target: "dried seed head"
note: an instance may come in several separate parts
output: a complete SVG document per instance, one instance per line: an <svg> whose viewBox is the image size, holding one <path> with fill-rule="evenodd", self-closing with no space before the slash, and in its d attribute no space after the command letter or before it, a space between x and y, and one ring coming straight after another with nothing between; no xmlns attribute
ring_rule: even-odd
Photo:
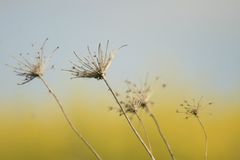
<svg viewBox="0 0 240 160"><path fill-rule="evenodd" d="M153 92L152 87L153 89L153 85L148 83L148 75L147 75L145 80L142 86L138 86L135 84L127 80L128 81L125 81L127 85L127 88L126 93L128 97L133 97L131 98L138 102L135 102L135 105L136 103L138 109L143 109L147 112L149 112L149 107L153 105L154 104L150 99ZM155 80L154 84L159 81L159 77L156 77Z"/></svg>
<svg viewBox="0 0 240 160"><path fill-rule="evenodd" d="M142 86L141 87L132 82L128 80L125 80L125 82L127 86L127 88L124 93L124 96L120 97L119 95L119 97L121 100L121 104L123 107L126 113L135 114L140 110L144 110L147 112L149 112L149 107L154 104L153 103L150 99L152 92L152 85L148 84L147 79L146 77L146 79ZM154 79L157 81L160 79L158 77ZM120 116L122 114L121 110L120 112Z"/></svg>
<svg viewBox="0 0 240 160"><path fill-rule="evenodd" d="M88 54L90 54L86 57L83 57L81 58L74 52L79 64L72 62L71 62L73 66L72 69L68 70L64 70L72 73L71 74L74 76L71 78L94 78L99 80L104 78L108 69L111 64L113 59L115 56L117 51L121 48L127 45L125 45L121 47L117 50L108 50L108 46L109 42L108 40L107 43L106 50L104 51L102 50L101 43L99 43L97 53L92 53L88 46Z"/></svg>
<svg viewBox="0 0 240 160"><path fill-rule="evenodd" d="M137 113L137 112L139 108L138 109L139 103L138 105L139 101L137 99L131 98L133 99L127 98L123 101L120 101L120 103L123 107L125 112L128 113L133 114ZM112 107L111 110L115 110L121 117L123 115L123 111L121 109L115 108Z"/></svg>
<svg viewBox="0 0 240 160"><path fill-rule="evenodd" d="M52 56L56 51L59 47L58 47L52 51L53 52L49 55L48 56L44 55L44 48L46 43L48 39L46 39L43 43L39 50L38 50L36 54L38 54L33 58L32 62L31 60L24 57L20 52L19 57L13 57L17 62L17 66L13 66L7 65L9 66L13 68L14 68L14 72L16 72L18 77L19 76L24 77L24 78L23 82L17 84L21 85L25 84L29 82L37 77L43 76L44 72L47 68L48 63ZM29 53L26 54L29 55Z"/></svg>
<svg viewBox="0 0 240 160"><path fill-rule="evenodd" d="M212 105L212 102L210 102L206 105L201 104L203 96L202 98L201 96L200 98L197 103L196 103L195 99L189 100L191 101L184 100L184 103L180 104L180 109L177 109L176 111L177 113L181 113L185 114L185 118L187 119L191 117L199 117L199 112L204 109L208 106Z"/></svg>

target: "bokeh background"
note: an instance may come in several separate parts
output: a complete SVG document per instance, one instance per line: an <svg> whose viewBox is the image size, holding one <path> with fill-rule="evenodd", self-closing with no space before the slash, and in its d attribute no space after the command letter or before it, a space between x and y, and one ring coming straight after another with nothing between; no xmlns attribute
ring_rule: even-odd
<svg viewBox="0 0 240 160"><path fill-rule="evenodd" d="M128 79L140 85L148 73L150 80L159 75L161 83L167 83L167 88L156 87L152 99L155 103L152 109L157 116L164 132L178 160L204 160L204 137L196 119L185 120L183 115L174 113L184 99L198 98L204 96L203 103L212 101L214 105L201 113L201 118L205 125L209 136L209 160L240 160L239 146L240 142L240 102L239 98L240 92L240 2L236 0L155 0L130 0L112 1L104 0L100 1L94 0L83 1L71 0L0 0L0 97L0 160L80 160L94 159L93 155L76 137L67 125L55 102L39 80L35 80L23 86L16 85L21 81L6 64L16 64L11 56L21 53L29 53L34 55L33 43L38 48L45 38L50 38L45 49L50 51L59 45L59 50L52 60L55 68L44 75L50 86L54 89L64 105L66 111L84 136L90 141L106 160L141 159L149 159L146 153L131 131L124 118L115 113L108 110L108 106L116 106L111 95L102 81L82 79L69 80L70 75L60 70L70 68L69 60L74 60L73 49L81 55L85 55L87 44L95 51L99 42L105 45L107 40L110 40L110 48L117 48L124 44L129 46L121 49L110 68L107 76L110 83L116 91L123 92L125 89L124 80ZM157 159L169 159L168 154L153 124L147 115L142 115L148 130ZM135 126L142 132L137 120L133 119Z"/></svg>

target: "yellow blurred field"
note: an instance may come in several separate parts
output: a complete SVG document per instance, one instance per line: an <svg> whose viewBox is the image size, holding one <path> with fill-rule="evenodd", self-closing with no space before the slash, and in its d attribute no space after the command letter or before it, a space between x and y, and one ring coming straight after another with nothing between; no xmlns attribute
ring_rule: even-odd
<svg viewBox="0 0 240 160"><path fill-rule="evenodd" d="M125 95L126 91L125 80L130 80L138 85L142 85L148 75L150 84L155 77L159 78L151 98L154 103L152 110L156 115L162 130L172 149L177 160L204 160L205 148L203 131L196 118L198 114L206 129L208 136L208 160L240 160L240 44L240 0L234 0L129 0L120 0L116 1L104 0L0 0L0 148L0 160L95 160L94 155L73 132L64 118L56 102L39 78L44 78L63 104L64 109L81 133L96 149L104 160L150 160L149 156L128 125L125 118L114 111L110 111L108 107L118 107L109 90L102 80L105 76L115 92ZM171 160L169 154L154 124L148 114L140 114L148 132L156 160ZM190 108L187 113L196 116L187 120L183 114L175 113L179 106L185 100L198 99L203 96L202 102L206 104L210 102L214 104L199 113ZM133 123L146 142L144 132L139 122L135 116ZM138 107L142 109L144 103L137 103ZM142 99L148 100L148 95ZM30 82L23 85L16 84Z"/></svg>
<svg viewBox="0 0 240 160"><path fill-rule="evenodd" d="M31 105L26 101L18 104L9 102L5 113L1 113L0 124L1 128L0 137L1 146L0 147L0 159L7 160L18 160L22 159L27 160L57 160L94 159L92 154L75 135L64 120L62 115L54 101L49 97L40 105ZM131 159L149 159L144 149L131 131L124 118L119 116L115 113L108 111L107 106L115 102L111 98L107 93L106 97L102 96L104 101L95 102L98 106L91 106L90 103L82 103L78 102L77 98L66 103L66 109L72 119L78 128L87 139L93 144L104 159L114 160ZM168 102L164 100L153 106L153 110L156 114L160 122L162 128L175 153L177 159L182 160L190 159L199 160L203 159L204 153L203 134L195 118L185 120L183 115L175 113L178 103L178 98L176 101ZM237 104L232 103L229 110L222 110L220 105L216 105L211 110L213 114L210 116L204 113L201 117L206 126L207 131L209 135L209 159L214 160L236 160L240 158L240 154L238 151L240 129L239 120L239 110L233 111L232 108L238 108ZM161 140L153 123L147 115L143 115L143 119L149 134L152 144L154 153L158 159L170 159L167 151ZM136 127L143 133L136 117L133 121ZM42 107L41 112L37 111L36 107ZM82 101L81 97L78 101Z"/></svg>

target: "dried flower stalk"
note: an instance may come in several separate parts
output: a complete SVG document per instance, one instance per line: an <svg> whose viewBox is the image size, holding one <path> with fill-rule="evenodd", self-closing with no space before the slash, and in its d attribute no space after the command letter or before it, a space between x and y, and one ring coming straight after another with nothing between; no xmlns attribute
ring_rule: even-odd
<svg viewBox="0 0 240 160"><path fill-rule="evenodd" d="M123 113L123 114L127 121L134 133L137 137L141 143L144 147L147 152L152 160L155 160L155 158L152 153L151 151L145 143L138 132L135 128L131 122L131 121L127 115L124 109L120 103L114 92L108 83L106 79L107 78L103 78L103 79L109 90L112 94L116 102L119 106Z"/></svg>
<svg viewBox="0 0 240 160"><path fill-rule="evenodd" d="M105 52L103 51L101 47L101 43L99 44L97 53L92 53L88 46L88 54L90 54L86 57L80 58L74 51L74 53L78 60L79 64L78 64L71 62L73 65L72 69L66 70L64 71L67 71L71 73L73 77L71 78L94 78L98 80L103 80L106 85L113 96L116 102L119 106L123 114L132 130L145 149L152 160L156 160L155 159L152 153L139 134L131 122L125 111L123 107L119 101L115 93L109 84L106 78L107 69L109 68L115 55L117 50L108 50L108 47L109 41L107 41L107 46ZM118 50L123 47L127 45L121 46Z"/></svg>
<svg viewBox="0 0 240 160"><path fill-rule="evenodd" d="M151 86L152 85L149 85L147 81L147 76L146 79L142 87L139 87L135 84L130 81L126 80L125 83L127 84L128 88L126 91L127 97L132 97L137 100L137 104L139 105L136 105L137 110L138 110L142 109L146 111L152 119L157 128L158 132L160 136L164 142L165 146L166 146L170 156L172 160L175 160L175 157L171 148L169 144L162 131L158 121L156 117L153 113L150 108L151 107L149 106L154 104L150 99L152 93ZM158 81L160 77L156 77L155 80ZM162 87L165 88L167 84L163 84Z"/></svg>
<svg viewBox="0 0 240 160"><path fill-rule="evenodd" d="M206 105L204 107L201 103L203 97L202 97L198 100L197 104L194 98L190 101L184 100L185 101L181 104L180 105L181 108L178 111L177 109L177 113L181 113L185 114L185 119L187 119L191 117L195 117L198 121L199 125L200 125L203 132L204 133L205 153L204 155L205 159L206 160L208 159L208 138L206 130L204 125L199 117L199 112L207 107L212 105L212 102L210 102Z"/></svg>
<svg viewBox="0 0 240 160"><path fill-rule="evenodd" d="M11 66L17 74L19 76L24 77L24 78L23 82L17 84L19 85L23 85L31 81L36 78L39 78L43 83L45 87L46 87L57 103L65 119L70 127L77 136L77 137L81 139L84 143L91 151L96 157L99 160L103 160L100 156L88 141L83 137L67 115L60 101L56 95L53 91L49 86L43 77L44 73L47 68L49 61L53 55L57 50L59 47L53 50L53 51L47 58L44 54L44 47L48 39L46 39L38 52L33 62L32 62L27 59L21 54L20 53L21 59L14 57L14 59L18 62L17 66Z"/></svg>
<svg viewBox="0 0 240 160"><path fill-rule="evenodd" d="M144 134L146 138L148 145L149 148L152 153L152 151L151 143L147 132L147 131L143 122L141 118L138 113L138 110L139 102L135 97L131 97L128 95L125 96L125 98L120 97L120 94L116 93L115 94L120 100L121 98L120 103L123 107L126 113L130 114L130 119L132 119L134 115L135 116L136 116L140 124L143 129ZM114 107L109 107L110 110L115 110L119 115L120 116L124 115L123 114L122 110Z"/></svg>

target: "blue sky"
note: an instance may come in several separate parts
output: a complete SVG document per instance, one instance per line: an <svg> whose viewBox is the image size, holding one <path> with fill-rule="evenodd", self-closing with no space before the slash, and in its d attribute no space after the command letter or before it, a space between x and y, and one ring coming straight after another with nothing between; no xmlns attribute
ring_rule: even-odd
<svg viewBox="0 0 240 160"><path fill-rule="evenodd" d="M1 99L8 100L13 96L24 93L24 89L20 88L15 84L20 80L10 71L12 70L4 65L7 63L14 64L14 61L9 56L32 51L31 44L40 45L47 36L49 38L47 49L51 50L60 45L59 53L54 57L53 62L56 66L55 73L48 74L47 78L55 85L54 87L60 90L65 90L61 85L69 82L69 76L59 70L70 66L68 60L74 58L72 51L74 50L81 54L85 54L87 45L96 50L99 41L105 44L108 39L111 47L116 48L124 44L128 44L128 47L121 49L109 72L109 78L115 84L120 83L127 78L134 80L142 79L148 71L151 75L159 75L168 83L173 84L188 85L199 90L199 95L204 92L217 93L223 96L235 95L240 92L240 18L240 1L236 0L203 0L199 1L185 0L170 0L145 1L133 0L109 1L105 0L101 1L93 0L86 1L62 0L43 0L39 1L25 0L0 0L0 52L1 78L0 82L2 90L0 92Z"/></svg>

